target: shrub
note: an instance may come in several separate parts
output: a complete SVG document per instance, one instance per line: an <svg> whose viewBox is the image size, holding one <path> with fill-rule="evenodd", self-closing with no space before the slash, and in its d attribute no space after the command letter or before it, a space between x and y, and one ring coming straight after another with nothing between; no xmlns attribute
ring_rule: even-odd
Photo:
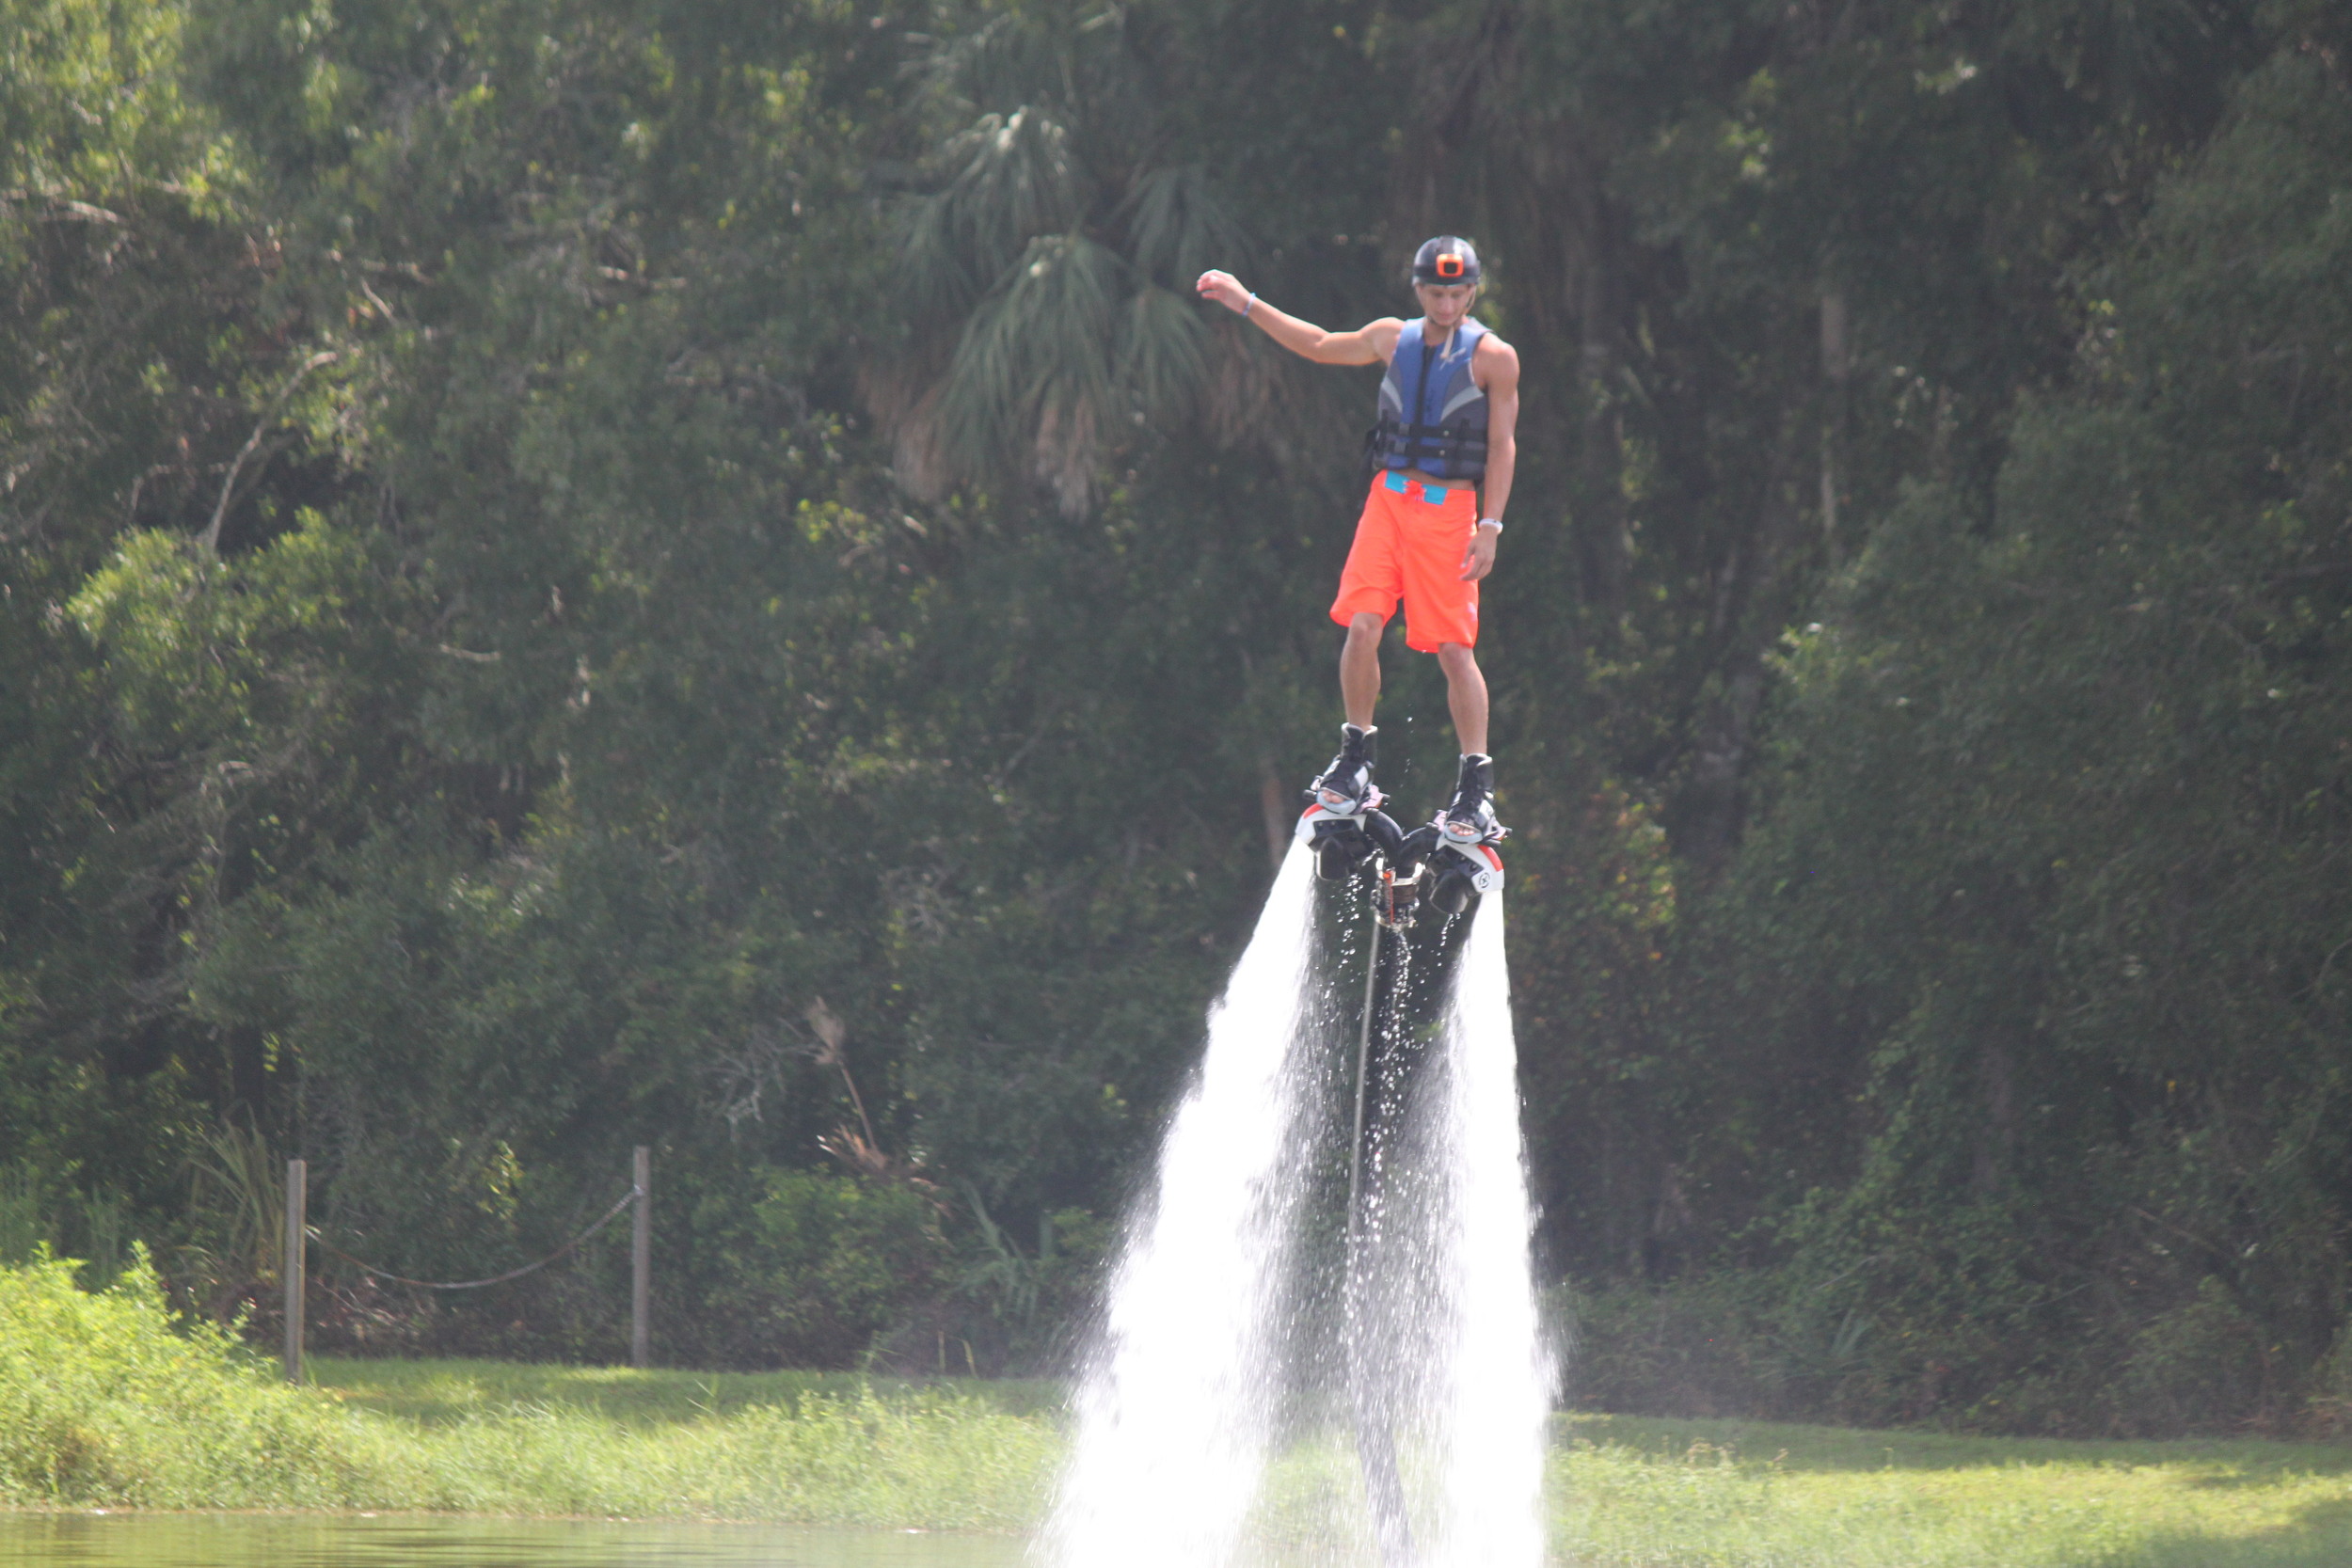
<svg viewBox="0 0 2352 1568"><path fill-rule="evenodd" d="M51 1258L45 1250L24 1268L0 1268L0 1502L97 1504L157 1507L351 1506L402 1490L401 1465L382 1433L362 1419L300 1390L278 1385L224 1331L200 1322L176 1332L161 1285L142 1248L116 1285L95 1293L76 1289L74 1262Z"/></svg>
<svg viewBox="0 0 2352 1568"><path fill-rule="evenodd" d="M938 1285L947 1254L931 1200L910 1187L818 1172L769 1169L760 1176L761 1196L745 1210L707 1197L695 1214L698 1238L717 1254L713 1283L704 1304L706 1320L726 1328L713 1348L725 1362L739 1365L850 1367L898 1315Z"/></svg>

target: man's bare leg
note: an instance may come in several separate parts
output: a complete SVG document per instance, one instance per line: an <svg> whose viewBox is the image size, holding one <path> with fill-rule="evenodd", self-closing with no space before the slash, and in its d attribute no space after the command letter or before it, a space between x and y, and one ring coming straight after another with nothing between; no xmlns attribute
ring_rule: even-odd
<svg viewBox="0 0 2352 1568"><path fill-rule="evenodd" d="M1485 754L1487 750L1489 704L1487 689L1471 648L1459 642L1441 643L1438 657L1448 683L1449 704L1461 752L1465 754ZM1377 666L1374 667L1373 695L1377 695ZM1350 716L1353 721L1354 709L1351 702ZM1351 629L1350 647L1355 643ZM1345 681L1343 655L1343 689Z"/></svg>
<svg viewBox="0 0 2352 1568"><path fill-rule="evenodd" d="M1489 709L1487 689L1470 645L1449 642L1441 644L1438 656L1448 681L1449 704L1462 752L1459 773L1453 799L1441 816L1447 839L1461 842L1493 842L1506 832L1494 818L1492 760L1486 753Z"/></svg>
<svg viewBox="0 0 2352 1568"><path fill-rule="evenodd" d="M1352 617L1341 656L1340 677L1346 721L1367 731L1372 728L1382 682L1380 663L1380 644L1386 619L1371 612L1360 612ZM1484 685L1480 689L1480 713L1484 713Z"/></svg>
<svg viewBox="0 0 2352 1568"><path fill-rule="evenodd" d="M1347 722L1343 727L1341 752L1310 786L1310 794L1325 810L1343 816L1376 804L1378 797L1373 783L1375 758L1373 719L1381 685L1379 646L1386 618L1366 611L1352 616L1340 659L1341 686Z"/></svg>

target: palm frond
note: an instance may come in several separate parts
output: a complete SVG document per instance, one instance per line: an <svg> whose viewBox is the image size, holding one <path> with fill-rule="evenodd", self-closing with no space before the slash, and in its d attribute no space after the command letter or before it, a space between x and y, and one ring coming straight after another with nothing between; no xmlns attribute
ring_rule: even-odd
<svg viewBox="0 0 2352 1568"><path fill-rule="evenodd" d="M1123 9L1093 0L1043 0L1001 11L973 34L939 45L920 68L930 106L974 116L940 148L935 193L908 203L899 238L901 283L916 330L903 352L864 374L871 404L895 433L900 475L917 494L934 494L957 478L1043 483L1067 514L1083 513L1113 449L1216 405L1217 429L1247 425L1235 414L1264 405L1266 375L1245 343L1237 351L1189 298L1193 278L1212 266L1250 267L1255 247L1203 166L1187 164L1129 176L1155 142L1157 80Z"/></svg>
<svg viewBox="0 0 2352 1568"><path fill-rule="evenodd" d="M1129 152L1151 142L1157 120L1148 65L1136 54L1125 8L1089 0L1053 0L1049 3L1009 8L971 33L940 40L912 68L921 86L917 95L935 112L961 118L1019 104L1046 108L1058 119L1084 119L1098 151L1115 146Z"/></svg>
<svg viewBox="0 0 2352 1568"><path fill-rule="evenodd" d="M1178 418L1195 404L1208 380L1210 335L1198 306L1167 289L1146 286L1132 295L1120 319L1116 354L1117 378L1134 406L1147 420L1163 423Z"/></svg>
<svg viewBox="0 0 2352 1568"><path fill-rule="evenodd" d="M1063 60L1052 30L1021 9L1006 9L968 34L938 40L913 67L925 93L939 107L960 107L967 113L984 105L1051 101L1064 78Z"/></svg>
<svg viewBox="0 0 2352 1568"><path fill-rule="evenodd" d="M956 228L958 214L946 192L917 197L907 202L901 220L898 263L900 290L915 320L949 320L964 312L985 290L985 281L976 274L974 261L958 242Z"/></svg>
<svg viewBox="0 0 2352 1568"><path fill-rule="evenodd" d="M1195 163L1154 169L1138 179L1120 209L1131 257L1141 274L1165 287L1184 293L1202 272L1216 267L1246 274L1254 270L1250 237L1221 197L1204 167Z"/></svg>
<svg viewBox="0 0 2352 1568"><path fill-rule="evenodd" d="M909 259L937 269L949 259L962 281L950 287L987 289L1002 278L1035 235L1064 232L1075 225L1089 194L1071 156L1066 131L1050 117L1025 107L1008 116L986 115L948 144L945 154L957 172L944 190L923 200L904 237Z"/></svg>
<svg viewBox="0 0 2352 1568"><path fill-rule="evenodd" d="M1052 235L1034 239L1005 284L974 310L946 375L937 408L941 448L948 463L967 471L1004 471L1025 453L1070 511L1083 510L1099 453L1098 435L1117 411L1114 353L1130 270L1116 253L1080 235Z"/></svg>

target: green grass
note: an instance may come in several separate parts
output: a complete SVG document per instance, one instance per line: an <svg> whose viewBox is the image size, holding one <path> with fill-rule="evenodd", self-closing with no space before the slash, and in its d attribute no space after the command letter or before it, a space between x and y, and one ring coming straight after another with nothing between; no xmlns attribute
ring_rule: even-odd
<svg viewBox="0 0 2352 1568"><path fill-rule="evenodd" d="M1014 1387L1002 1402L949 1388L884 1387L838 1380L725 1378L446 1364L347 1363L351 1386L287 1387L265 1363L216 1332L173 1333L153 1276L141 1265L116 1289L93 1294L76 1289L69 1264L0 1269L0 1506L395 1510L746 1519L898 1528L1019 1529L1036 1517L1060 1445L1050 1419L1008 1407L1037 1396Z"/></svg>
<svg viewBox="0 0 2352 1568"><path fill-rule="evenodd" d="M0 1271L0 1507L346 1509L755 1520L870 1527L1020 1530L1035 1523L1060 1449L1052 1384L886 1384L834 1373L709 1374L445 1361L316 1360L313 1387L285 1387L270 1365L215 1333L174 1334L147 1275L100 1295L77 1291L64 1264ZM1595 1568L2338 1568L2352 1563L2352 1448L2256 1442L2062 1443L1741 1423L1578 1417L1562 1418L1551 1464L1553 1547L1558 1560ZM1343 1444L1301 1449L1278 1465L1261 1522L1279 1556L1312 1558L1351 1507L1355 1476Z"/></svg>
<svg viewBox="0 0 2352 1568"><path fill-rule="evenodd" d="M1667 1421L1586 1416L1563 1422L1564 1440L1553 1460L1554 1548L1593 1568L2340 1568L2352 1563L2352 1448L2249 1441L2104 1443L1960 1437L1724 1421Z"/></svg>
<svg viewBox="0 0 2352 1568"><path fill-rule="evenodd" d="M761 1406L793 1403L805 1396L853 1401L869 1388L887 1401L944 1395L965 1398L1009 1416L1048 1417L1059 1409L1062 1386L1048 1380L928 1379L913 1382L842 1372L790 1371L738 1373L525 1364L469 1359L388 1360L313 1356L308 1364L309 1380L345 1406L433 1427L522 1406L557 1406L587 1412L622 1426L643 1428L729 1416Z"/></svg>

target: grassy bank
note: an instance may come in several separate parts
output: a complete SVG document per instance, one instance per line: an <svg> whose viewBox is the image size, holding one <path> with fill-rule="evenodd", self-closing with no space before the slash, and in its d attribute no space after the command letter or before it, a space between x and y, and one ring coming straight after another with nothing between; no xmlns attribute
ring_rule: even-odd
<svg viewBox="0 0 2352 1568"><path fill-rule="evenodd" d="M762 1519L823 1524L982 1529L1020 1529L1036 1516L1058 1442L1031 1388L986 1400L951 1387L883 1387L843 1379L612 1373L560 1369L498 1369L465 1363L327 1365L348 1383L295 1389L275 1380L272 1367L215 1332L173 1333L151 1275L136 1270L115 1291L81 1292L63 1264L0 1270L0 1506L388 1510Z"/></svg>
<svg viewBox="0 0 2352 1568"><path fill-rule="evenodd" d="M309 1361L310 1381L342 1406L432 1427L532 1406L581 1410L623 1427L648 1428L739 1415L758 1407L791 1404L808 1396L836 1402L856 1400L870 1389L892 1401L922 1393L963 1398L1008 1416L1049 1418L1061 1407L1062 1386L1048 1380L940 1379L913 1383L850 1372L787 1371L740 1373L530 1364L455 1358L390 1360L313 1356Z"/></svg>
<svg viewBox="0 0 2352 1568"><path fill-rule="evenodd" d="M1587 1564L1787 1568L2339 1568L2352 1561L2352 1449L2259 1442L2086 1443L1971 1438L1718 1421L1687 1422L1578 1418L1553 1465L1554 1547Z"/></svg>
<svg viewBox="0 0 2352 1568"><path fill-rule="evenodd" d="M146 1285L91 1297L53 1267L0 1272L0 1506L417 1510L767 1520L903 1528L1023 1529L1035 1520L1059 1448L1050 1384L886 1385L834 1373L708 1374L457 1362L316 1362L316 1387L285 1388L266 1365L220 1337L172 1334ZM1979 1439L1752 1424L1580 1417L1563 1420L1552 1462L1552 1538L1558 1558L1598 1568L2335 1568L2352 1561L2352 1449L2251 1442L2108 1444ZM1304 1543L1346 1510L1354 1473L1342 1449L1295 1453L1279 1466L1264 1524L1271 1535Z"/></svg>

